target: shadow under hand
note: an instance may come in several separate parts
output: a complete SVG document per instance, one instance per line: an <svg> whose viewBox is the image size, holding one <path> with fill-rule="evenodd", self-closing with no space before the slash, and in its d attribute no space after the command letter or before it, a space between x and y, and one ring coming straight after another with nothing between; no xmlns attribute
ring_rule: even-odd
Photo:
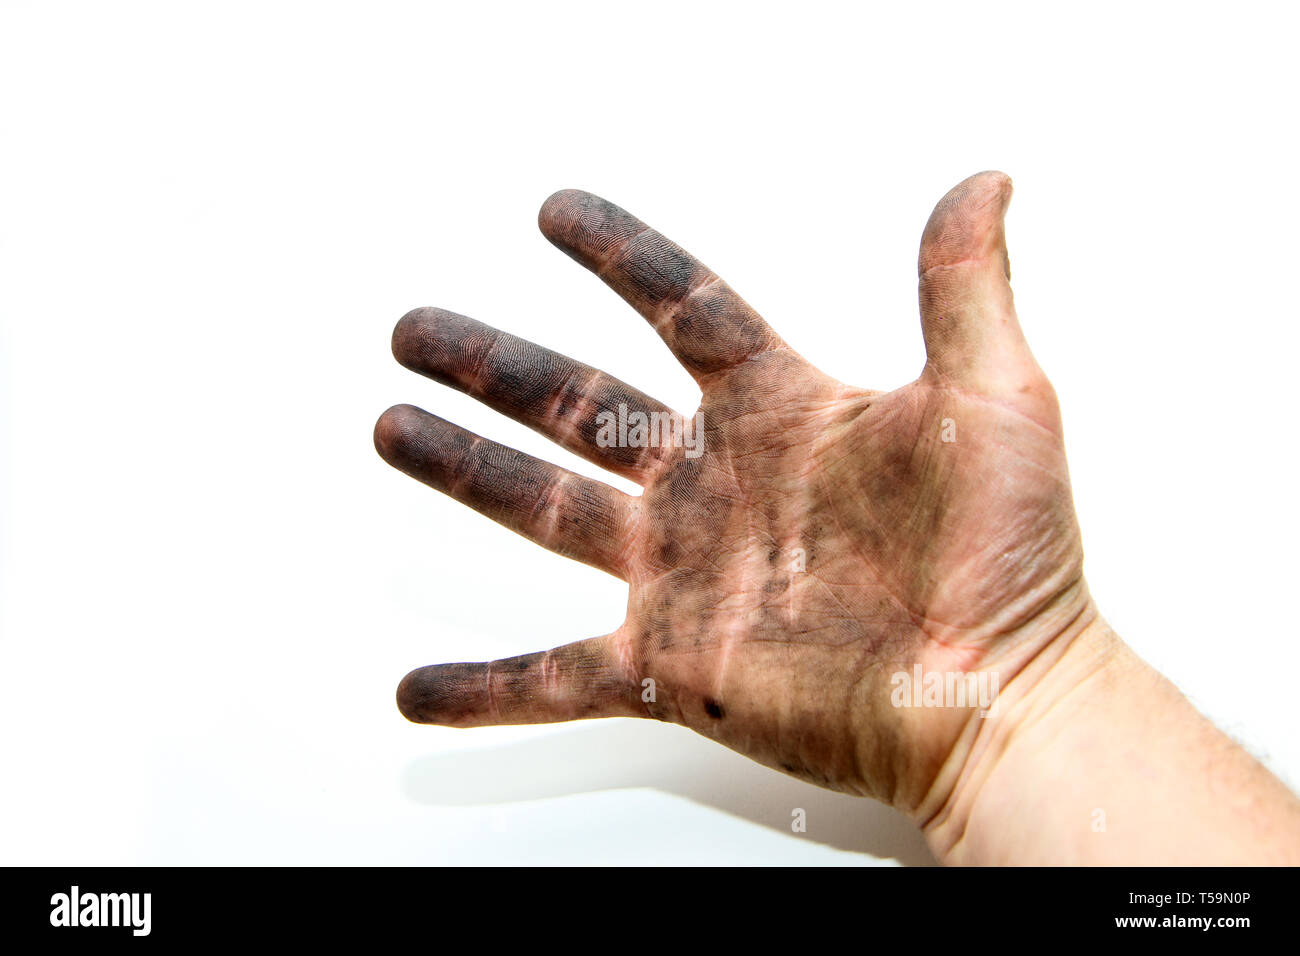
<svg viewBox="0 0 1300 956"><path fill-rule="evenodd" d="M518 802L597 791L630 788L656 788L771 828L793 839L811 840L842 850L895 859L906 865L935 865L935 861L916 827L897 811L868 799L833 793L768 769L683 728L638 720L605 719L535 740L466 753L432 755L410 763L402 785L408 796L421 803L460 806ZM807 833L796 834L790 829L794 807L806 810Z"/></svg>

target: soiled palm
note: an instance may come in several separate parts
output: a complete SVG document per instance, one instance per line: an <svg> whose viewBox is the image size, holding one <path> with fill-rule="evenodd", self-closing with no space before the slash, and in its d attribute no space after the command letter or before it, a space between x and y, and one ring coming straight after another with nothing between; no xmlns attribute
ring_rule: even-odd
<svg viewBox="0 0 1300 956"><path fill-rule="evenodd" d="M376 425L376 446L389 463L548 547L616 574L631 586L626 620L605 636L503 661L436 665L411 672L399 686L398 705L412 721L461 726L639 715L681 723L763 763L837 790L871 795L926 817L939 810L981 728L980 707L899 707L896 674L986 672L1005 690L1049 647L1095 613L1086 592L1055 397L1024 342L1012 305L1002 224L1011 184L1001 173L982 173L957 186L937 206L924 233L920 255L922 324L929 360L916 382L886 394L831 380L790 349L749 306L698 261L621 209L587 193L561 192L545 203L538 222L551 241L600 276L653 324L702 389L694 446L611 441L610 416L675 412L624 383L528 342L444 310L418 309L400 320L393 353L407 367L461 389L645 488L638 498L501 446L408 405L391 408Z"/></svg>

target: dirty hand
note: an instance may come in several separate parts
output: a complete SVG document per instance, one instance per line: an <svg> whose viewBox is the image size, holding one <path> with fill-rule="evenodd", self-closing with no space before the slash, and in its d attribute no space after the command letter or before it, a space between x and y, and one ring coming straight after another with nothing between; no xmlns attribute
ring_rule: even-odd
<svg viewBox="0 0 1300 956"><path fill-rule="evenodd" d="M555 551L605 570L629 583L627 618L609 633L547 651L489 663L442 664L414 670L399 685L398 706L413 721L462 727L616 716L649 717L683 724L762 763L830 788L885 800L924 823L949 804L985 723L986 699L917 707L917 675L955 675L966 687L1012 694L1097 617L1086 589L1056 397L1025 342L1013 306L1002 220L1012 188L1006 175L987 171L956 186L936 207L923 233L919 260L921 322L928 358L916 381L888 393L830 379L793 350L728 285L676 245L612 203L580 191L557 192L540 210L540 228L551 241L606 282L650 322L702 389L699 411L688 418L614 378L530 342L441 309L416 309L398 322L392 348L401 364L475 397L645 489L639 498L507 448L411 406L394 406L376 424L375 445L390 464Z"/></svg>

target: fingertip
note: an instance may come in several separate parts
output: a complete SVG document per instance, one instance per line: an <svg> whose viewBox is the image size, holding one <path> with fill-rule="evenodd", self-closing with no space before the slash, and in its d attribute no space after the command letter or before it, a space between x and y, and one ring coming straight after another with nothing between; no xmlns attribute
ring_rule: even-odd
<svg viewBox="0 0 1300 956"><path fill-rule="evenodd" d="M435 310L425 307L411 309L401 317L394 327L391 338L391 351L396 360L405 367L410 368L410 362L413 351L417 348L422 335L420 330L427 324L429 314Z"/></svg>
<svg viewBox="0 0 1300 956"><path fill-rule="evenodd" d="M466 316L438 307L424 307L411 310L400 319L394 328L391 345L394 358L407 369L464 390L464 386L456 382L456 375L474 366L474 362L490 348L496 331Z"/></svg>
<svg viewBox="0 0 1300 956"><path fill-rule="evenodd" d="M1014 187L1010 175L998 170L985 170L968 177L952 189L948 195L959 194L978 206L992 206L1001 202L1003 210L1010 197Z"/></svg>
<svg viewBox="0 0 1300 956"><path fill-rule="evenodd" d="M1004 217L1012 194L1012 180L1007 174L996 170L988 170L970 176L954 187L936 204L924 230L918 260L918 271L922 276L929 270L966 261L996 257L1005 263Z"/></svg>
<svg viewBox="0 0 1300 956"><path fill-rule="evenodd" d="M986 170L969 177L970 180L977 180L991 184L996 184L998 188L1008 192L1012 189L1013 185L1011 177L1001 170Z"/></svg>
<svg viewBox="0 0 1300 956"><path fill-rule="evenodd" d="M399 712L409 721L420 724L438 723L436 716L439 710L439 705L446 697L443 681L438 678L439 669L436 665L417 668L408 673L398 685L396 693L396 702Z"/></svg>
<svg viewBox="0 0 1300 956"><path fill-rule="evenodd" d="M597 269L604 262L610 251L645 229L644 224L618 206L594 194L579 189L563 189L551 195L543 205L538 216L539 228L551 243L586 268Z"/></svg>
<svg viewBox="0 0 1300 956"><path fill-rule="evenodd" d="M406 451L424 413L411 404L398 404L389 408L379 417L374 428L373 439L376 450L383 459L391 464L396 464L406 458Z"/></svg>
<svg viewBox="0 0 1300 956"><path fill-rule="evenodd" d="M556 242L564 236L584 205L590 205L596 198L591 194L581 190L569 188L559 190L550 195L541 206L538 215L538 227L549 240Z"/></svg>

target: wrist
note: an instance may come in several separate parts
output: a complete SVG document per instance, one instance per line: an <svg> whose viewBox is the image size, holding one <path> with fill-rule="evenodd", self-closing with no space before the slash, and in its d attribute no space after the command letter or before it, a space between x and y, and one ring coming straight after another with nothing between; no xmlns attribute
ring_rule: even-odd
<svg viewBox="0 0 1300 956"><path fill-rule="evenodd" d="M1131 653L1090 604L1077 623L1048 642L1004 686L991 713L975 723L967 738L956 747L947 767L949 780L915 816L937 858L944 863L996 862L1010 831L1001 823L1019 814L1040 815L1041 784L1072 744L1062 731L1089 718L1119 684L1133 680L1135 666L1146 666Z"/></svg>
<svg viewBox="0 0 1300 956"><path fill-rule="evenodd" d="M1100 618L1081 576L1014 626L968 637L969 648L986 647L977 664L962 664L972 651L957 644L933 641L906 661L882 665L890 674L874 683L868 703L860 709L861 726L857 738L858 763L866 794L891 804L929 834L933 845L949 832L963 830L967 805L990 764L988 754L999 750L1037 700L1047 698L1050 687L1068 687L1067 673L1076 674L1084 670L1087 655L1079 651L1104 646L1109 630L1098 630Z"/></svg>
<svg viewBox="0 0 1300 956"><path fill-rule="evenodd" d="M1049 646L1012 681L999 713L981 722L961 760L955 782L935 813L920 822L936 858L952 864L1258 865L1262 863L1296 863L1300 853L1300 802L1278 779L1201 715L1174 685L1134 654L1097 614L1084 627Z"/></svg>

